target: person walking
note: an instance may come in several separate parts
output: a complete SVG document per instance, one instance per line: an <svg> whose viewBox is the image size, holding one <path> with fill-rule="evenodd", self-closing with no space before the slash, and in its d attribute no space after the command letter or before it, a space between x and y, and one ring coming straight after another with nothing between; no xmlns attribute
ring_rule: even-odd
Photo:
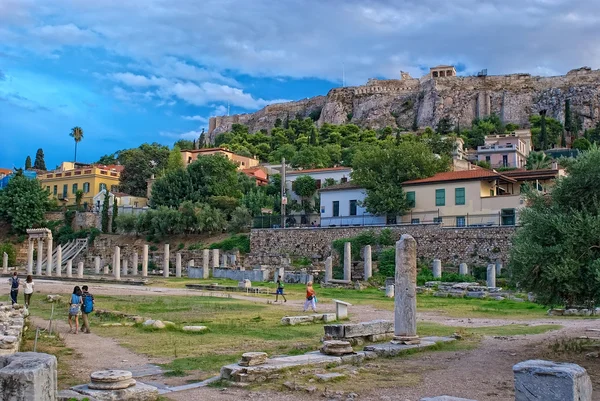
<svg viewBox="0 0 600 401"><path fill-rule="evenodd" d="M84 285L82 288L82 295L83 299L82 304L82 332L90 334L89 318L89 314L93 312L94 308L94 299L93 294L89 293L88 286Z"/></svg>
<svg viewBox="0 0 600 401"><path fill-rule="evenodd" d="M31 275L27 275L26 280L23 284L24 290L24 298L25 308L29 308L31 297L34 291L34 283Z"/></svg>
<svg viewBox="0 0 600 401"><path fill-rule="evenodd" d="M304 310L302 311L306 312L309 306L312 308L313 312L317 313L316 306L316 296L315 292L313 288L313 283L308 281L306 289L307 290L306 295L306 300L304 304Z"/></svg>
<svg viewBox="0 0 600 401"><path fill-rule="evenodd" d="M79 329L79 315L81 311L82 299L82 292L79 286L75 286L72 294L69 306L68 317L68 321L70 328L69 333L73 333L73 320L75 324L75 329L74 334L77 334Z"/></svg>
<svg viewBox="0 0 600 401"><path fill-rule="evenodd" d="M287 302L287 300L284 294L284 286L282 282L282 277L280 276L278 276L277 283L276 298L275 302L279 301L278 300L278 296L281 295L284 300L284 302Z"/></svg>
<svg viewBox="0 0 600 401"><path fill-rule="evenodd" d="M17 303L17 299L20 282L17 272L14 272L12 277L9 278L10 290L10 294L11 300L13 305Z"/></svg>

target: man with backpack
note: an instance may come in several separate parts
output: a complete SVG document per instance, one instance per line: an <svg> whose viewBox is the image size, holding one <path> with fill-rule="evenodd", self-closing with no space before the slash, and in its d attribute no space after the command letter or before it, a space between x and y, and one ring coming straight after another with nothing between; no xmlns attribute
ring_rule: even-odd
<svg viewBox="0 0 600 401"><path fill-rule="evenodd" d="M88 290L88 286L84 285L82 288L82 299L83 297L82 314L83 326L81 331L88 334L90 333L89 319L88 315L93 312L94 308L94 298L92 294Z"/></svg>
<svg viewBox="0 0 600 401"><path fill-rule="evenodd" d="M17 299L20 282L19 278L18 277L17 272L14 272L12 277L9 278L10 290L10 294L11 300L13 305L17 303Z"/></svg>

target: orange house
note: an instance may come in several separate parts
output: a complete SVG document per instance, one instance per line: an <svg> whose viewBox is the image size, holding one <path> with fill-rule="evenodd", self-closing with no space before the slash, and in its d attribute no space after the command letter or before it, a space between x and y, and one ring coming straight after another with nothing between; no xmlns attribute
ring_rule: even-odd
<svg viewBox="0 0 600 401"><path fill-rule="evenodd" d="M264 186L268 185L268 175L265 167L259 166L255 167L247 168L240 171L245 174L249 177L255 179L257 186Z"/></svg>

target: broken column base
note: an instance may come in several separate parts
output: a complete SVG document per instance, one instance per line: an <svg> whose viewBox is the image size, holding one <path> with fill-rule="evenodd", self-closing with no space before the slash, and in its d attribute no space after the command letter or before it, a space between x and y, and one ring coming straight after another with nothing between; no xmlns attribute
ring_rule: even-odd
<svg viewBox="0 0 600 401"><path fill-rule="evenodd" d="M71 390L83 395L90 397L98 401L113 401L117 400L122 401L155 401L159 398L159 393L157 388L143 383L137 382L135 386L118 390L98 390L90 389L87 384L72 387Z"/></svg>
<svg viewBox="0 0 600 401"><path fill-rule="evenodd" d="M390 342L393 344L416 345L421 343L420 336L394 336L392 341Z"/></svg>
<svg viewBox="0 0 600 401"><path fill-rule="evenodd" d="M25 352L0 357L0 399L30 401L55 401L57 392L57 360L55 356L43 353Z"/></svg>

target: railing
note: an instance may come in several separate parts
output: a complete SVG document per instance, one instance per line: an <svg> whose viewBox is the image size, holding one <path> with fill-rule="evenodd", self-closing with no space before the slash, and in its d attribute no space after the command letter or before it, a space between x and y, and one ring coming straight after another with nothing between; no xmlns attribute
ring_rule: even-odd
<svg viewBox="0 0 600 401"><path fill-rule="evenodd" d="M506 144L508 145L498 145L478 146L477 149L478 152L484 151L505 150L515 150L517 146L510 144Z"/></svg>

